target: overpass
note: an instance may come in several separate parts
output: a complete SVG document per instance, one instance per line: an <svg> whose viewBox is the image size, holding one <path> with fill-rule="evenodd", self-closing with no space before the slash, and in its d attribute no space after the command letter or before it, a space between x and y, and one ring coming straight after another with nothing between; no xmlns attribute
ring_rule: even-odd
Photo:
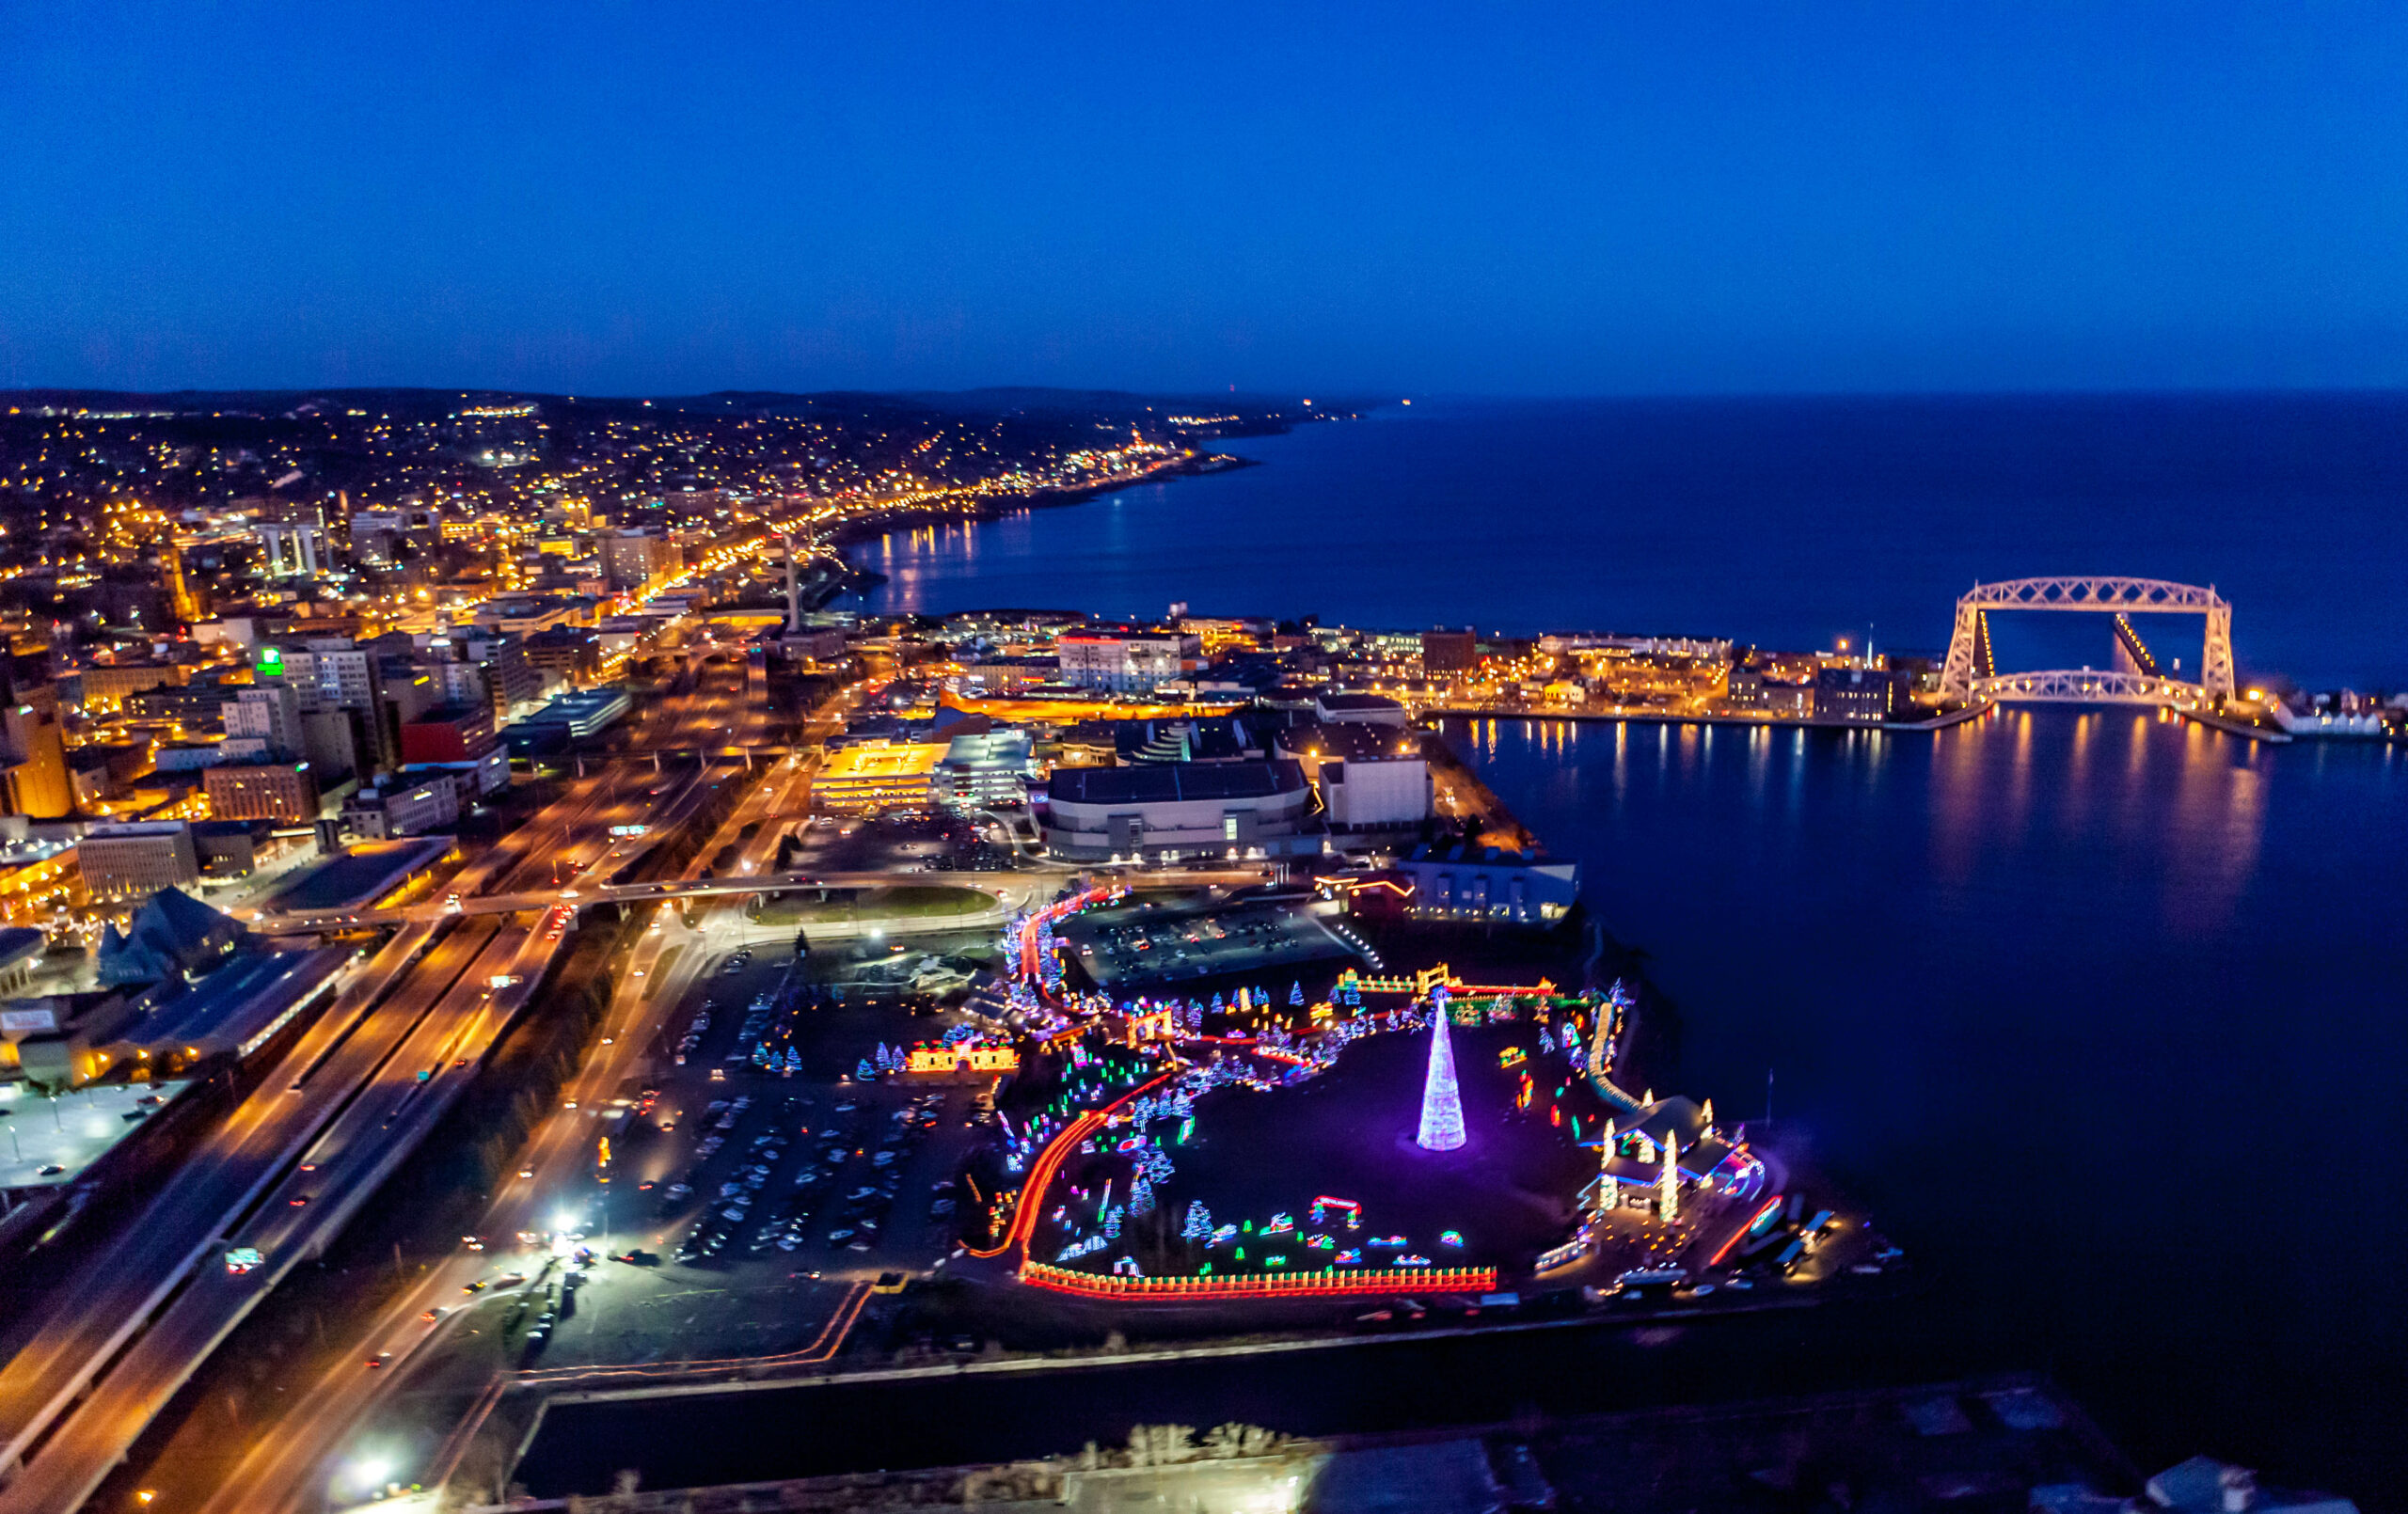
<svg viewBox="0 0 2408 1514"><path fill-rule="evenodd" d="M489 921L452 923L430 911L409 922L373 958L346 972L336 999L247 1096L203 1136L135 1218L101 1241L90 1264L42 1299L41 1316L0 1365L0 1514L74 1508L119 1459L161 1408L292 1264L316 1254L452 1104L561 949L561 940ZM621 775L580 782L455 878L466 889L513 881L619 812L641 785ZM229 1243L257 1243L272 1265L247 1273L227 1274L218 1257Z"/></svg>
<svg viewBox="0 0 2408 1514"><path fill-rule="evenodd" d="M779 873L742 877L590 885L461 898L455 910L448 902L379 909L300 911L259 914L248 921L254 931L268 935L395 924L448 914L483 915L505 914L566 906L578 908L600 903L641 903L693 897L743 896L813 891L867 889L922 885L951 886L978 890L1001 900L1023 892L1030 880L1028 874L939 874L866 872L819 875Z"/></svg>
<svg viewBox="0 0 2408 1514"><path fill-rule="evenodd" d="M1978 584L1959 599L1941 681L1942 696L1961 703L2007 702L2130 703L2195 712L2208 709L2235 693L2230 606L2213 588L2131 577L2034 577ZM2110 616L2115 666L2000 673L1995 666L1988 619L1994 611L2080 612ZM2134 612L2199 614L2206 622L2199 679L2194 683L2163 672L2129 618Z"/></svg>

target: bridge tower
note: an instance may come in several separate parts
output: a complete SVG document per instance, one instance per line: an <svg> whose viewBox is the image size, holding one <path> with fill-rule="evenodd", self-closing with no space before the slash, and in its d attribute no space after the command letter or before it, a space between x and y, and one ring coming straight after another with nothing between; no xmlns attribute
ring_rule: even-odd
<svg viewBox="0 0 2408 1514"><path fill-rule="evenodd" d="M1954 629L1941 678L1943 695L1968 703L1978 698L2013 698L2090 702L2103 700L2189 707L2232 696L2236 679L2231 639L2231 606L2213 588L2139 578L2101 577L2037 577L1977 584L1957 602ZM2090 612L2112 615L2119 652L2131 667L2106 672L2088 669L2000 675L1994 667L1987 616L1991 610ZM2196 685L2164 676L2131 624L2128 611L2198 613L2206 621L2202 664Z"/></svg>

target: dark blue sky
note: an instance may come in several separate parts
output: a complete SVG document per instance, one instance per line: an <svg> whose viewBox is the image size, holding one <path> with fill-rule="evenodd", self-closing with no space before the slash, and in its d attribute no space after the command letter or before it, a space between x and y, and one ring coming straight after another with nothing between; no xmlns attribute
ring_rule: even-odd
<svg viewBox="0 0 2408 1514"><path fill-rule="evenodd" d="M1557 392L2398 384L2408 370L2408 7L2390 4L1706 4L1192 6L516 4L66 6L0 3L0 386L484 385L613 393L1017 383L1287 390Z"/></svg>

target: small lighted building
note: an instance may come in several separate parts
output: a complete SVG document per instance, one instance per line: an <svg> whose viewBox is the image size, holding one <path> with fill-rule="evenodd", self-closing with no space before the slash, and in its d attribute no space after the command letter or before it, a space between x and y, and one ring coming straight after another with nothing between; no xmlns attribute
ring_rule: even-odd
<svg viewBox="0 0 2408 1514"><path fill-rule="evenodd" d="M1018 1071L1019 1055L1010 1046L992 1046L974 1041L957 1044L923 1044L912 1048L908 1051L906 1072L915 1074L1006 1073Z"/></svg>

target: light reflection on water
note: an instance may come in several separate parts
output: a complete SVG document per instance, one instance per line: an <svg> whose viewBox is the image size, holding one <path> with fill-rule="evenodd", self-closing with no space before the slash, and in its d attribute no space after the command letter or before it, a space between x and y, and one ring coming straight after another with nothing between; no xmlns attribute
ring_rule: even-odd
<svg viewBox="0 0 2408 1514"><path fill-rule="evenodd" d="M1454 731L1484 780L1557 854L1581 859L1589 903L1683 1008L1684 1088L1742 1113L1761 1104L1768 1067L1777 1070L1782 1113L1802 1119L1885 1226L1920 1256L1970 1336L1987 1335L2097 1396L2117 1427L2344 1480L2337 1468L2408 1488L2408 1456L2352 1391L2408 1345L2399 1289L2348 1259L2398 1255L2408 1233L2396 1202L2318 1206L2316 1287L2265 1288L2286 1243L2232 1241L2298 1169L2304 1141L2341 1164L2408 1143L2396 1080L2408 1052L2408 763L2396 749L2333 745L2258 746L2144 711L2016 709L1935 733L1694 728L1483 721L1475 740ZM2215 1404L2162 1391L2185 1370L2231 1387Z"/></svg>

